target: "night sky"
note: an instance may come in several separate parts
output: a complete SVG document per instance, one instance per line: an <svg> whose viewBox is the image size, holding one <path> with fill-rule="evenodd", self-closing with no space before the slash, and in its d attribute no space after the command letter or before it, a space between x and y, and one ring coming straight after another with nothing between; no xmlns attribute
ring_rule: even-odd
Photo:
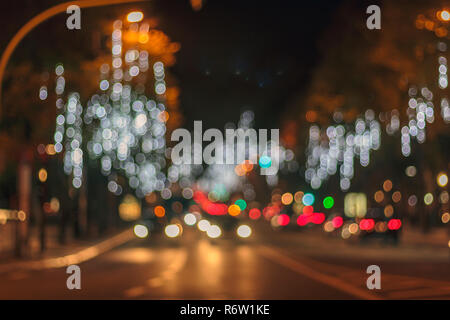
<svg viewBox="0 0 450 320"><path fill-rule="evenodd" d="M99 21L113 19L133 7L144 10L145 15L158 18L158 29L163 30L172 40L181 43L181 49L177 54L177 64L170 69L177 79L181 92L181 107L185 120L184 126L190 128L194 120L204 120L204 127L222 127L229 121L237 122L242 111L248 109L255 111L257 127L273 128L278 126L280 118L289 101L306 90L311 72L321 58L316 46L322 33L329 23L331 14L338 4L336 1L312 1L308 2L286 1L206 1L201 11L194 11L187 0L156 0L146 3L130 4L96 8L82 9L82 31L69 31L64 26L67 15L61 14L44 23L31 33L15 52L10 63L19 63L23 60L30 60L36 65L49 68L59 60L69 63L95 57L90 45L93 32L98 26ZM0 10L4 24L0 45L2 49L22 24L40 12L60 2L54 1L10 1L2 2Z"/></svg>
<svg viewBox="0 0 450 320"><path fill-rule="evenodd" d="M263 127L275 127L279 116L294 93L305 90L311 70L320 57L316 49L316 40L327 23L328 17L335 4L316 1L300 5L293 1L278 1L270 2L234 1L208 1L200 12L194 12L185 1L178 1L176 5L168 5L166 1L158 1L157 8L161 7L161 27L176 41L182 43L182 49L178 55L178 62L173 70L180 82L182 107L189 123L196 119L202 119L214 127L222 127L226 121L238 121L241 110L250 109L255 111L257 125Z"/></svg>

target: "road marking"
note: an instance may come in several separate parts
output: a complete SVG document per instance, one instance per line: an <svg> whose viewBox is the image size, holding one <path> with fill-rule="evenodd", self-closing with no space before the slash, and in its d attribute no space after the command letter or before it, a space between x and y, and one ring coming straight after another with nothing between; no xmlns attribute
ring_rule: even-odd
<svg viewBox="0 0 450 320"><path fill-rule="evenodd" d="M146 281L144 286L139 286L133 287L124 291L123 294L128 297L136 298L145 294L149 288L155 288L160 287L167 281L173 280L176 274L183 268L186 263L187 259L187 253L185 248L179 249L174 252L174 257L171 256L169 257L172 261L166 266L164 271L162 271L160 275L151 278Z"/></svg>
<svg viewBox="0 0 450 320"><path fill-rule="evenodd" d="M81 263L92 259L108 251L133 239L134 239L134 234L132 229L129 229L115 236L101 242L97 244L84 249L76 253L69 255L61 257L43 260L36 263L36 267L39 269L46 268L58 268Z"/></svg>
<svg viewBox="0 0 450 320"><path fill-rule="evenodd" d="M370 300L378 300L382 298L369 293L367 289L358 288L336 277L325 274L311 268L306 265L283 254L267 246L259 246L258 252L264 257L293 271L316 281L335 288L358 298Z"/></svg>
<svg viewBox="0 0 450 320"><path fill-rule="evenodd" d="M436 297L447 298L450 293L450 282L446 281L441 281L424 278L382 273L382 290L376 291L384 296L378 299L413 299L431 297ZM320 270L319 274L336 278L350 286L353 282L353 287L359 289L357 284L365 284L365 274L357 270L347 267L331 265L304 257L302 257L303 264L283 254L274 249L266 248L292 261L287 262L291 264L293 260L295 264L307 265L308 271L315 271ZM295 265L290 267L296 268Z"/></svg>
<svg viewBox="0 0 450 320"><path fill-rule="evenodd" d="M146 292L146 287L144 286L136 286L138 287L133 287L124 291L124 295L127 297L131 298L135 298L142 295Z"/></svg>
<svg viewBox="0 0 450 320"><path fill-rule="evenodd" d="M432 288L436 288L437 290L450 287L450 282L446 281L424 278L413 276L409 276L394 274L390 274L383 272L381 277L382 281L382 288L379 292L385 295L389 292L394 291L406 291L415 289ZM351 268L340 266L331 265L302 257L302 261L304 262L314 269L320 269L322 272L336 276L349 282L358 283L364 283L365 281L366 274Z"/></svg>

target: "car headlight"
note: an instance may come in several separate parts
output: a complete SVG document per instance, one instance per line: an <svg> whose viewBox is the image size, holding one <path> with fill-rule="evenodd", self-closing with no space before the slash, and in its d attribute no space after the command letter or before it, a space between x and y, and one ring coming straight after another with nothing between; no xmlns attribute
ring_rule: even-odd
<svg viewBox="0 0 450 320"><path fill-rule="evenodd" d="M181 233L182 232L181 227L177 224L170 224L165 227L165 233L167 237L172 238L178 237Z"/></svg>
<svg viewBox="0 0 450 320"><path fill-rule="evenodd" d="M187 225L191 226L195 225L195 224L197 220L197 219L194 214L190 213L187 213L184 217L184 221Z"/></svg>
<svg viewBox="0 0 450 320"><path fill-rule="evenodd" d="M247 225L240 225L237 229L236 231L238 236L242 238L248 238L252 233L252 229Z"/></svg>
<svg viewBox="0 0 450 320"><path fill-rule="evenodd" d="M134 226L134 234L139 238L144 238L148 237L149 233L149 232L148 228L144 225L140 224L138 224Z"/></svg>
<svg viewBox="0 0 450 320"><path fill-rule="evenodd" d="M208 220L203 219L198 222L197 226L199 229L199 230L203 231L207 231L210 226L211 226Z"/></svg>
<svg viewBox="0 0 450 320"><path fill-rule="evenodd" d="M215 225L211 225L207 230L206 232L209 237L215 239L213 238L217 238L221 236L222 232L219 226Z"/></svg>

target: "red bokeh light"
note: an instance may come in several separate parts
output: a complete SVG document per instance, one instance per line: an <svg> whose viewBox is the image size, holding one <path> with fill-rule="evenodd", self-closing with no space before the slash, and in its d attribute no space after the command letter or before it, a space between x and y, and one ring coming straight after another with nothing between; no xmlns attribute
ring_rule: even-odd
<svg viewBox="0 0 450 320"><path fill-rule="evenodd" d="M304 215L300 215L297 219L297 224L300 226L304 226L309 222L309 218L308 217Z"/></svg>
<svg viewBox="0 0 450 320"><path fill-rule="evenodd" d="M278 220L277 221L280 226L285 226L289 224L290 218L287 214L282 214L278 216Z"/></svg>
<svg viewBox="0 0 450 320"><path fill-rule="evenodd" d="M256 220L260 218L261 214L261 211L259 209L255 208L254 208L249 211L249 215L250 219Z"/></svg>
<svg viewBox="0 0 450 320"><path fill-rule="evenodd" d="M319 224L323 223L325 220L325 214L323 213L307 213L309 214L304 214L300 215L297 219L297 224L300 226L304 226L308 224L308 223Z"/></svg>
<svg viewBox="0 0 450 320"><path fill-rule="evenodd" d="M315 224L320 224L324 222L325 220L325 214L323 213L313 213L313 214L310 219L311 222Z"/></svg>
<svg viewBox="0 0 450 320"><path fill-rule="evenodd" d="M391 219L390 221L389 219L388 225L388 229L391 230L396 230L400 229L400 228L402 224L401 220L399 219Z"/></svg>
<svg viewBox="0 0 450 320"><path fill-rule="evenodd" d="M334 227L336 229L342 226L343 224L343 218L339 216L337 216L332 219L333 228Z"/></svg>
<svg viewBox="0 0 450 320"><path fill-rule="evenodd" d="M362 219L359 224L361 230L367 230L365 231L371 230L373 229L375 225L375 221L372 219Z"/></svg>
<svg viewBox="0 0 450 320"><path fill-rule="evenodd" d="M215 203L210 201L206 196L206 195L199 191L194 192L194 201L199 204L202 209L209 214L214 215L226 215L228 210L228 206L222 203Z"/></svg>
<svg viewBox="0 0 450 320"><path fill-rule="evenodd" d="M280 208L277 206L268 206L264 208L262 213L266 219L269 219L274 216L280 212Z"/></svg>

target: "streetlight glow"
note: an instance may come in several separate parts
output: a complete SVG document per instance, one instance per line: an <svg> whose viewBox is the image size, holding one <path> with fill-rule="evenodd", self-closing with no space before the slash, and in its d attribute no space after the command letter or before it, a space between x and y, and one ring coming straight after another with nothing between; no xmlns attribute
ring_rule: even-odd
<svg viewBox="0 0 450 320"><path fill-rule="evenodd" d="M447 10L443 10L438 13L438 18L443 21L450 21L450 12Z"/></svg>
<svg viewBox="0 0 450 320"><path fill-rule="evenodd" d="M127 16L127 21L132 23L137 22L138 22L142 21L144 16L142 12L138 11L132 11L134 12L130 12Z"/></svg>
<svg viewBox="0 0 450 320"><path fill-rule="evenodd" d="M48 174L46 169L42 168L39 170L38 177L40 182L46 182Z"/></svg>
<svg viewBox="0 0 450 320"><path fill-rule="evenodd" d="M440 187L444 187L446 186L448 182L448 178L447 174L441 172L441 173L438 174L437 179L437 183Z"/></svg>

